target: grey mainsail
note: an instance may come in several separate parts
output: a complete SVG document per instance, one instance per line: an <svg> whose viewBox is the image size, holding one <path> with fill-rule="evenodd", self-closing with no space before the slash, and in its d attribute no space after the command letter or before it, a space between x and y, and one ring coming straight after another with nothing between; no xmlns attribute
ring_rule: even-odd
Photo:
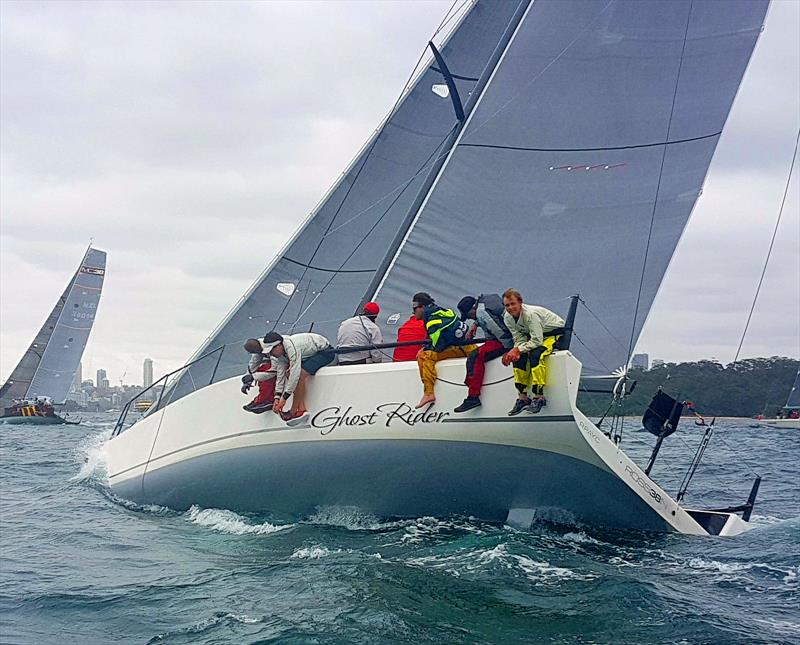
<svg viewBox="0 0 800 645"><path fill-rule="evenodd" d="M423 186L429 168L442 154L442 148L456 126L451 100L432 91L433 86L444 84L442 72L432 62L415 82L323 201L238 305L196 353L195 358L224 345L223 353L211 355L188 368L165 398L175 400L197 388L241 372L246 356L241 347L243 340L273 330L284 333L312 330L334 339L340 320L351 316L386 255L386 251ZM469 96L519 7L527 5L528 0L516 0L507 2L481 2L471 7L440 49L462 98Z"/></svg>
<svg viewBox="0 0 800 645"><path fill-rule="evenodd" d="M5 384L0 389L0 411L15 399L36 396L48 396L57 404L65 400L74 379L94 321L105 275L106 253L97 249L89 248L76 272L40 330Z"/></svg>
<svg viewBox="0 0 800 645"><path fill-rule="evenodd" d="M350 315L365 296L380 301L385 338L395 335L391 321L406 317L411 293L424 289L451 307L462 296L517 286L530 300L563 312L570 294L580 293L593 314L581 316L573 349L589 374L606 373L624 365L644 323L667 266L700 191L715 148L764 20L768 0L734 0L724 3L701 0L546 0L505 2L482 0L475 3L439 50L467 107L467 122L460 122L440 87L444 76L434 63L424 71L305 224L194 357L207 356L183 372L166 396L168 402L210 383L239 373L245 360L241 341L271 329L286 333L313 330L332 338L340 321Z"/></svg>
<svg viewBox="0 0 800 645"><path fill-rule="evenodd" d="M700 191L719 137L759 34L768 4L766 0L703 1L699 0L537 0L531 6L401 246L375 296L385 312L407 312L412 293L427 290L442 304L452 306L464 295L501 291L514 285L531 301L564 313L568 296L579 292L593 313L580 317L573 352L583 361L585 374L607 373L626 364L675 248Z"/></svg>

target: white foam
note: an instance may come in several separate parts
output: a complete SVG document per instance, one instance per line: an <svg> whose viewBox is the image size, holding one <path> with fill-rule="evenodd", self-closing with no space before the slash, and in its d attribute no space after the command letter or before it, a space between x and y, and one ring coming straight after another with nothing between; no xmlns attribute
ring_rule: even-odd
<svg viewBox="0 0 800 645"><path fill-rule="evenodd" d="M320 559L334 553L341 553L340 549L331 550L323 546L312 546L296 549L289 558L296 559Z"/></svg>
<svg viewBox="0 0 800 645"><path fill-rule="evenodd" d="M96 434L88 435L77 445L77 454L82 463L79 472L70 479L70 481L79 482L95 480L107 483L107 463L105 459L105 454L102 448L105 443L110 437L110 430L104 430Z"/></svg>
<svg viewBox="0 0 800 645"><path fill-rule="evenodd" d="M427 539L439 537L444 532L449 532L460 531L482 535L486 532L477 526L468 522L452 520L446 520L428 516L407 521L404 534L401 538L401 542L411 544L422 542Z"/></svg>
<svg viewBox="0 0 800 645"><path fill-rule="evenodd" d="M467 574L478 573L499 567L524 576L535 583L548 583L569 580L588 580L596 578L596 574L586 573L579 573L567 568L557 566L545 561L537 561L525 555L510 553L506 545L501 543L491 549L480 551L462 552L447 556L426 556L405 560L407 565L439 569L457 577Z"/></svg>
<svg viewBox="0 0 800 645"><path fill-rule="evenodd" d="M351 506L323 506L317 508L315 514L306 519L307 523L341 527L351 530L381 530L403 526L407 521L382 522L379 518L357 507Z"/></svg>
<svg viewBox="0 0 800 645"><path fill-rule="evenodd" d="M232 511L221 509L203 509L197 506L193 506L184 514L191 522L219 532L237 535L251 534L264 535L274 533L289 528L295 525L276 525L266 522L255 524L248 523L246 519Z"/></svg>

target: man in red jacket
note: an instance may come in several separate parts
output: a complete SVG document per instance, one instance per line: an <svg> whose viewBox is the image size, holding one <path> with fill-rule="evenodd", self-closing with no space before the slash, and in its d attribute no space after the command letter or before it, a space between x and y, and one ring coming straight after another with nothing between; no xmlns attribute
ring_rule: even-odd
<svg viewBox="0 0 800 645"><path fill-rule="evenodd" d="M396 347L393 354L393 361L397 362L404 361L415 361L418 353L423 347L424 342L427 337L424 321L412 315L398 330L397 337L397 342L421 341L420 345L411 345Z"/></svg>

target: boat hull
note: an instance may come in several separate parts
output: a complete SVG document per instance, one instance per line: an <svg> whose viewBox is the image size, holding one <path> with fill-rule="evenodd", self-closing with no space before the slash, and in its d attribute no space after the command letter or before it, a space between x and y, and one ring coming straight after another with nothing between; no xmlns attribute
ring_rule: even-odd
<svg viewBox="0 0 800 645"><path fill-rule="evenodd" d="M158 504L182 510L194 504L296 517L313 513L320 505L354 506L381 516L410 517L462 514L490 521L548 519L616 527L701 534L707 532L575 407L581 364L568 352L557 352L548 359L547 406L538 414L505 415L515 398L511 369L494 360L488 365L481 408L459 415L451 411L464 397L464 359L439 362L436 404L417 411L411 407L421 388L415 363L325 367L311 381L308 400L311 421L304 427L289 428L273 413L255 415L242 411L239 379L223 381L201 389L145 417L104 445L111 488L120 496L142 504Z"/></svg>
<svg viewBox="0 0 800 645"><path fill-rule="evenodd" d="M760 422L774 428L791 429L800 429L800 418L792 418L780 419L777 418L773 419L767 419Z"/></svg>
<svg viewBox="0 0 800 645"><path fill-rule="evenodd" d="M57 416L37 416L12 416L0 417L0 424L11 425L61 425L71 423L66 420Z"/></svg>

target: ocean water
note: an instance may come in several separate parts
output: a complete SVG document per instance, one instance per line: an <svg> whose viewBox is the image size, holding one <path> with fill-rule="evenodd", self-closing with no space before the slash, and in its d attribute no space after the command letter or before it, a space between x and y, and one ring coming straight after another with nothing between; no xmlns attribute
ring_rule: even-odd
<svg viewBox="0 0 800 645"><path fill-rule="evenodd" d="M320 508L314 516L283 525L263 516L243 516L226 509L193 508L184 513L158 507L139 507L115 498L107 489L98 449L111 430L113 415L88 416L81 425L44 427L0 426L0 643L663 643L800 643L800 500L800 432L750 427L746 421L722 421L687 498L687 504L714 506L743 501L749 489L748 469L757 469L764 477L751 531L735 538L706 538L599 530L581 526L538 525L526 532L465 518L420 518L396 521L372 517L352 508ZM668 440L653 476L674 494L701 432L689 424ZM640 464L646 460L653 437L631 431L636 424L630 420L623 444Z"/></svg>

